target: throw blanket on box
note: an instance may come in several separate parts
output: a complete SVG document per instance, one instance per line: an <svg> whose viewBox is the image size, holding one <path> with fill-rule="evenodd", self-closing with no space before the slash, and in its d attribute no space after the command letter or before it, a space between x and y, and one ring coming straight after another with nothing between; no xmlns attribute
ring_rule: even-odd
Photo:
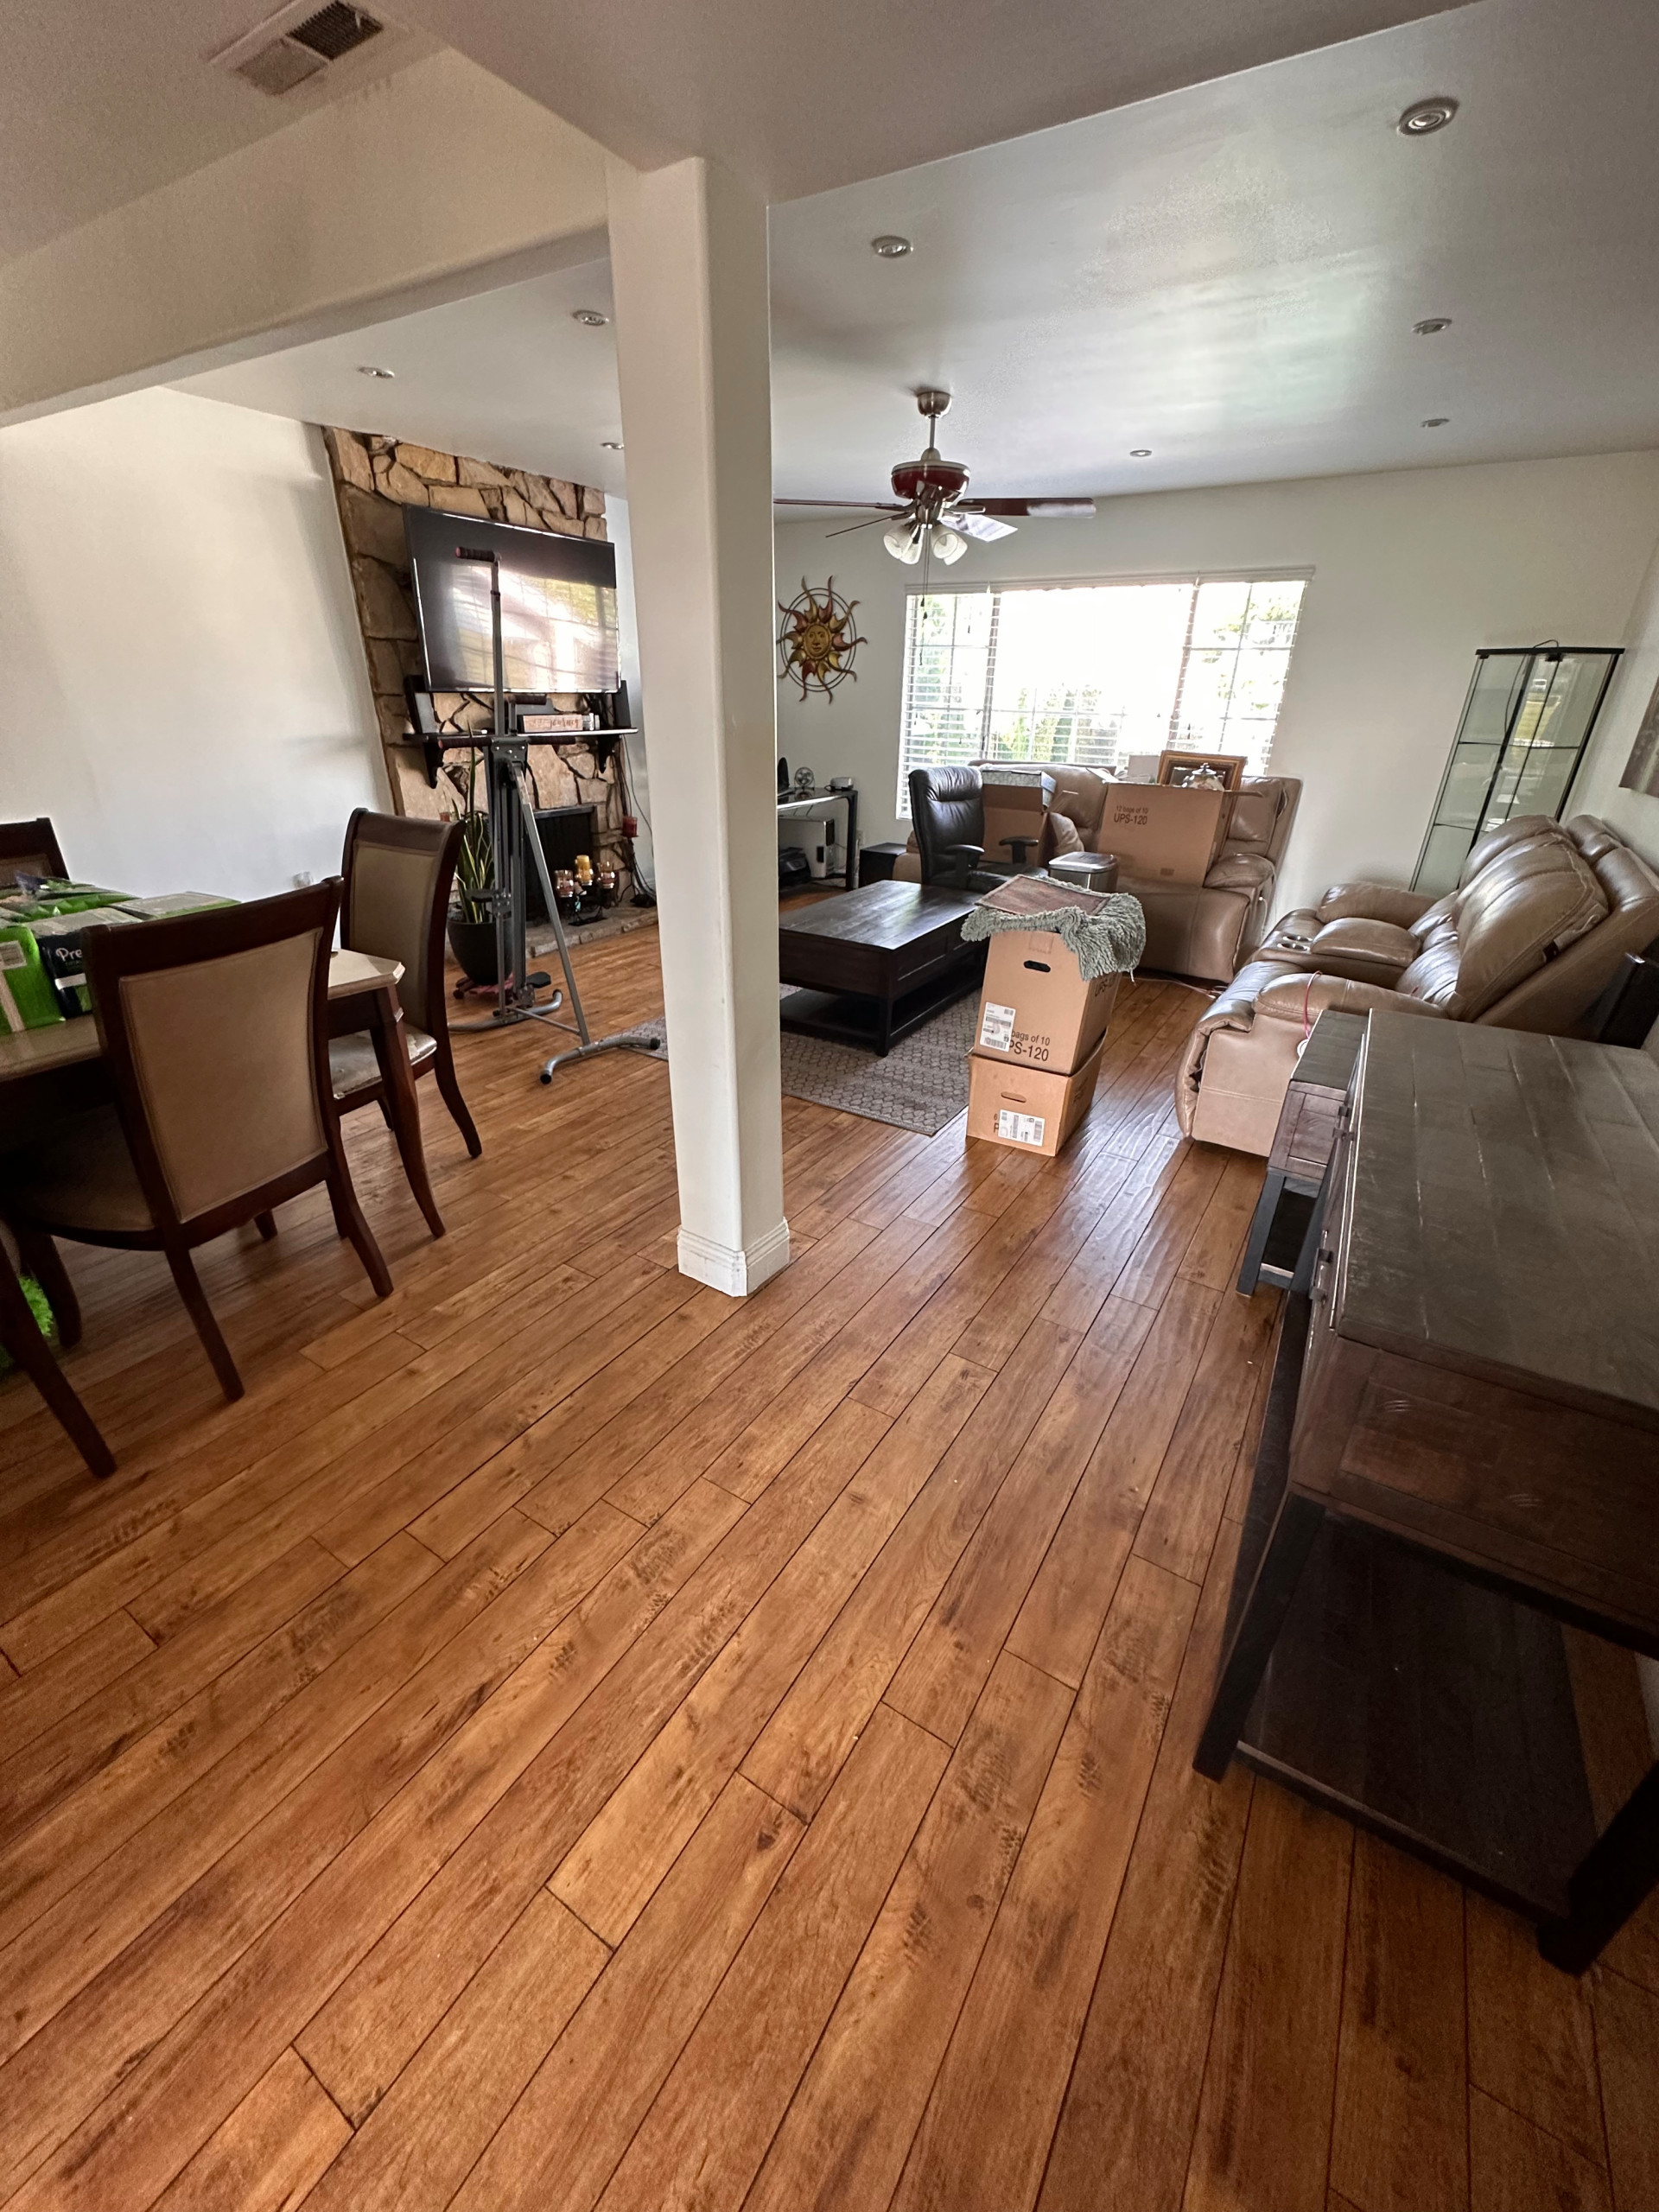
<svg viewBox="0 0 1659 2212"><path fill-rule="evenodd" d="M1139 900L1128 893L1093 893L1060 886L1039 877L1019 877L986 896L963 922L961 934L965 941L978 941L1005 931L1051 932L1058 936L1077 958L1082 978L1090 982L1107 974L1132 972L1145 951L1145 917Z"/></svg>

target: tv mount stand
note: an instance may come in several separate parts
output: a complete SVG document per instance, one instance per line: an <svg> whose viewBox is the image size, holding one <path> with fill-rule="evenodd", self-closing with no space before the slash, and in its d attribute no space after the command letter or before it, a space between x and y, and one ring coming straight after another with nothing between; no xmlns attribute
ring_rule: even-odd
<svg viewBox="0 0 1659 2212"><path fill-rule="evenodd" d="M488 733L440 741L445 750L475 750L484 754L486 799L490 821L493 882L489 890L474 895L475 902L486 906L495 925L497 962L496 1005L483 1020L452 1024L454 1028L488 1032L535 1020L576 1036L579 1043L550 1058L541 1077L547 1083L559 1066L613 1050L660 1054L658 1040L627 1035L594 1039L590 1031L570 960L569 944L540 838L533 830L534 800L527 756L531 740L513 734L498 738ZM565 985L545 1003L537 1002L537 993L550 979L528 973L526 893L526 862L536 868ZM567 997L574 1021L557 1018Z"/></svg>
<svg viewBox="0 0 1659 2212"><path fill-rule="evenodd" d="M493 885L478 900L489 907L496 927L497 1005L485 1021L454 1026L486 1030L537 1020L578 1036L579 1044L550 1058L540 1074L547 1084L560 1065L614 1050L659 1053L661 1046L655 1039L626 1035L594 1039L588 1026L543 849L533 826L535 792L527 758L531 738L506 731L499 556L492 550L458 545L456 558L491 566L493 670L493 728L488 734L438 741L442 749L472 749L484 752L493 860ZM565 995L557 990L546 1006L537 1004L537 991L550 980L527 973L525 874L527 850L538 873L575 1023L556 1019Z"/></svg>

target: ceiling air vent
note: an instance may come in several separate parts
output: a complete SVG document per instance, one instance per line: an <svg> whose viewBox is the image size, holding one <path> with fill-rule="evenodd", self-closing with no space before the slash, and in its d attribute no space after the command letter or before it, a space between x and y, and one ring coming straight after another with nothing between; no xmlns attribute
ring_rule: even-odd
<svg viewBox="0 0 1659 2212"><path fill-rule="evenodd" d="M215 58L221 67L271 97L287 93L378 35L385 29L381 22L340 0L332 0L330 4L307 13L290 8Z"/></svg>

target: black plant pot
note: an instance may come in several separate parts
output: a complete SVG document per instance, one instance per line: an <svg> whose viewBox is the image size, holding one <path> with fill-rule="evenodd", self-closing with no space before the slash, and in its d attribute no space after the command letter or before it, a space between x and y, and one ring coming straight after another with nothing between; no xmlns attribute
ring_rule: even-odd
<svg viewBox="0 0 1659 2212"><path fill-rule="evenodd" d="M457 963L472 982L486 986L495 984L498 979L496 937L494 919L472 920L452 915L448 923L448 942Z"/></svg>

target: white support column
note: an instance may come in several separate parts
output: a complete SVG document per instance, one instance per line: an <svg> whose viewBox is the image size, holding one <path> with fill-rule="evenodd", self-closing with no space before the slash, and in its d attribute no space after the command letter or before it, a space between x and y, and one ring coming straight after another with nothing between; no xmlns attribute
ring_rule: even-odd
<svg viewBox="0 0 1659 2212"><path fill-rule="evenodd" d="M682 1273L741 1296L787 1264L790 1242L783 1210L779 1030L768 297L765 207L726 174L698 159L643 175L613 159L608 166L609 213L622 421L642 672L681 1219L677 1255Z"/></svg>

